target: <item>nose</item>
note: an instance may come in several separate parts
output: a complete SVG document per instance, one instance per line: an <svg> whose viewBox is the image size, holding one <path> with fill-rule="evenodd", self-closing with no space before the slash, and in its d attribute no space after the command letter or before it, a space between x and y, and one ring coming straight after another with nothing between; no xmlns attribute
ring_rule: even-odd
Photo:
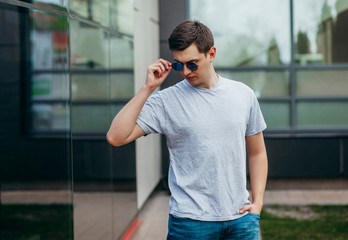
<svg viewBox="0 0 348 240"><path fill-rule="evenodd" d="M183 69L182 71L184 76L185 76L189 75L192 71L191 70L187 68L186 64L184 64Z"/></svg>

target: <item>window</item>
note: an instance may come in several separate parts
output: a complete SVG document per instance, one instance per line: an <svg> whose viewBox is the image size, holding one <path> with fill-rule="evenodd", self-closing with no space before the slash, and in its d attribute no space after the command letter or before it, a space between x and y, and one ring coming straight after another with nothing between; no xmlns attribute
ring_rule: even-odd
<svg viewBox="0 0 348 240"><path fill-rule="evenodd" d="M213 2L206 0L189 0L189 18L198 20L207 25L213 32L217 54L214 64L215 68L219 74L233 80L241 81L253 89L259 100L268 128L265 134L284 134L333 132L337 134L348 133L348 120L346 112L348 100L348 31L348 1L334 0L273 0L267 1L247 0L242 2L233 0L218 0Z"/></svg>

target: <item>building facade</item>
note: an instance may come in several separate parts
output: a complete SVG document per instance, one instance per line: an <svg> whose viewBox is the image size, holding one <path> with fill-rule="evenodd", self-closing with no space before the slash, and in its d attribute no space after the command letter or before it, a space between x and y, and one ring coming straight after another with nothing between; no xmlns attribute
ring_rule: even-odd
<svg viewBox="0 0 348 240"><path fill-rule="evenodd" d="M270 0L266 1L248 0L243 1L231 0L158 0L32 0L28 1L0 0L0 207L0 239L7 239L109 239L119 239L137 218L137 213L159 182L167 176L169 159L165 138L158 135L151 135L121 147L112 147L107 142L105 136L113 117L134 95L143 84L147 66L161 57L173 61L172 55L168 48L167 39L175 26L186 19L197 19L211 28L215 37L217 56L214 65L219 75L248 84L254 91L259 100L268 128L264 133L268 153L270 178L348 178L348 33L348 0ZM168 87L183 79L178 73L171 73L161 88Z"/></svg>

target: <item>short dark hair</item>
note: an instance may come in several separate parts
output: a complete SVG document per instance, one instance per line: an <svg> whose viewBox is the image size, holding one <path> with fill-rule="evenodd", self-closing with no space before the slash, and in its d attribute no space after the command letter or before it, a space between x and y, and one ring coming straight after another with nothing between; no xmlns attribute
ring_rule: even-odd
<svg viewBox="0 0 348 240"><path fill-rule="evenodd" d="M169 47L171 51L176 50L183 51L193 43L195 43L199 51L206 54L214 44L214 38L209 28L203 24L198 21L192 20L186 20L177 26L173 31L168 39Z"/></svg>

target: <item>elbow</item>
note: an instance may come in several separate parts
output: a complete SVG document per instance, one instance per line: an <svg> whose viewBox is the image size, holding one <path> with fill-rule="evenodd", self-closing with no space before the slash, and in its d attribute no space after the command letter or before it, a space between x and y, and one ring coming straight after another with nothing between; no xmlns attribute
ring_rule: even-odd
<svg viewBox="0 0 348 240"><path fill-rule="evenodd" d="M116 140L118 139L114 137L108 132L106 136L107 142L113 146L117 147L123 145L120 141Z"/></svg>

